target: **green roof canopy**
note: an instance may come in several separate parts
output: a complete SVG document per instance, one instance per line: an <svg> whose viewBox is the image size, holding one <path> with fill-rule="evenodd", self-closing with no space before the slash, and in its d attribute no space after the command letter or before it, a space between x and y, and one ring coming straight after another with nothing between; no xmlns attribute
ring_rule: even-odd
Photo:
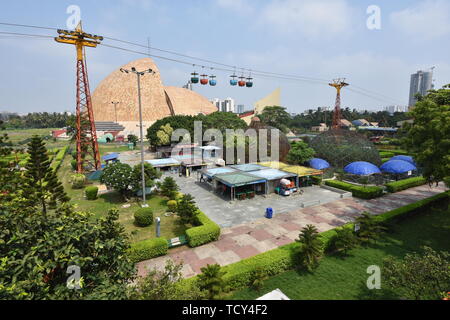
<svg viewBox="0 0 450 320"><path fill-rule="evenodd" d="M215 178L224 184L230 187L237 187L241 186L261 183L265 183L267 179L262 179L261 177L257 177L243 172L233 172L231 173L227 173L216 175Z"/></svg>

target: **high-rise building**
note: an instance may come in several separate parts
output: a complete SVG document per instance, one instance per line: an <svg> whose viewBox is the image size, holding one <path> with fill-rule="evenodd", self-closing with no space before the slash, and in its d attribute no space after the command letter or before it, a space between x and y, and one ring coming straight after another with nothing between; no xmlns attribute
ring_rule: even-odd
<svg viewBox="0 0 450 320"><path fill-rule="evenodd" d="M418 93L423 96L427 95L428 91L429 90L433 89L433 68L429 71L424 71L420 70L415 73L411 75L410 87L409 102L409 108L415 105L418 100L414 96Z"/></svg>
<svg viewBox="0 0 450 320"><path fill-rule="evenodd" d="M213 104L217 107L218 111L223 112L235 112L235 103L234 99L230 98L225 98L227 99L222 100L218 98L214 98L211 102Z"/></svg>
<svg viewBox="0 0 450 320"><path fill-rule="evenodd" d="M396 112L407 112L408 110L408 106L395 105L391 105L384 108L384 110L390 113L390 114L394 114Z"/></svg>
<svg viewBox="0 0 450 320"><path fill-rule="evenodd" d="M236 109L236 113L239 114L240 114L244 113L245 109L245 106L242 104L238 104L240 105L237 105Z"/></svg>

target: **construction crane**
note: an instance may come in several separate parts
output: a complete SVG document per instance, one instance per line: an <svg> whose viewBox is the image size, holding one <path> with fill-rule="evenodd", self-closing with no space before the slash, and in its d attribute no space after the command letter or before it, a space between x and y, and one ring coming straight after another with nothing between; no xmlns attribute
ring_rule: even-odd
<svg viewBox="0 0 450 320"><path fill-rule="evenodd" d="M76 89L77 93L76 98L76 128L77 164L76 168L78 173L83 173L88 168L98 170L101 168L100 156L91 99L89 85L87 70L85 59L85 47L90 47L95 48L103 39L103 37L86 33L82 30L81 21L74 31L57 29L59 36L55 38L56 42L75 45L77 54L77 61L76 66L77 72Z"/></svg>
<svg viewBox="0 0 450 320"><path fill-rule="evenodd" d="M342 88L349 85L349 84L345 82L345 78L337 78L339 79L334 79L332 83L329 83L329 85L335 88L336 88L337 92L335 106L334 112L333 114L332 129L339 129L341 126L341 107L340 109L341 104L340 97L340 93Z"/></svg>

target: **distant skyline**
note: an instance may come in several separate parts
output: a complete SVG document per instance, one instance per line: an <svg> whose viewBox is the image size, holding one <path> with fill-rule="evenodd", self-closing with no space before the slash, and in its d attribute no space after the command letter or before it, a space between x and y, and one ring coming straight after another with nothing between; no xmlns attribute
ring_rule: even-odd
<svg viewBox="0 0 450 320"><path fill-rule="evenodd" d="M345 77L351 85L342 91L342 106L356 109L381 110L388 105L407 105L411 74L434 66L435 89L450 82L450 64L448 60L450 28L450 1L442 0L357 1L345 0L210 0L160 1L152 0L42 1L19 0L0 2L0 22L4 22L61 28L65 29L68 16L66 10L69 5L79 5L84 29L90 33L146 44L149 38L151 46L228 64L275 73L292 74L323 79ZM58 44L51 39L25 39L0 34L1 67L0 86L0 110L20 113L66 111L73 112L75 103L75 48L66 45ZM280 86L282 105L292 113L300 113L307 109L334 105L335 90L326 84L255 76L253 89L228 86L230 72L208 69L206 73L214 72L218 83L216 87L194 85L193 89L210 100L216 97L231 97L248 109L254 103ZM101 46L95 49L87 49L87 62L92 93L100 81L120 66L145 56ZM192 66L153 58L160 70L164 85L183 87L193 70ZM371 5L377 5L381 11L381 30L369 30L366 25L367 9ZM55 31L34 29L17 28L0 25L0 32L18 32L57 36ZM149 53L214 67L217 66L151 50ZM144 52L148 49L105 40L105 43ZM362 89L377 92L361 94Z"/></svg>

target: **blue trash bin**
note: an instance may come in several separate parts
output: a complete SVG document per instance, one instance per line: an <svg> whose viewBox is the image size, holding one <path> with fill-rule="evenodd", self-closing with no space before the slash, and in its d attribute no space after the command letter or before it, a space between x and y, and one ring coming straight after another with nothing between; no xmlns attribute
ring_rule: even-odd
<svg viewBox="0 0 450 320"><path fill-rule="evenodd" d="M266 208L266 218L271 219L272 219L273 215L273 209L271 208Z"/></svg>

